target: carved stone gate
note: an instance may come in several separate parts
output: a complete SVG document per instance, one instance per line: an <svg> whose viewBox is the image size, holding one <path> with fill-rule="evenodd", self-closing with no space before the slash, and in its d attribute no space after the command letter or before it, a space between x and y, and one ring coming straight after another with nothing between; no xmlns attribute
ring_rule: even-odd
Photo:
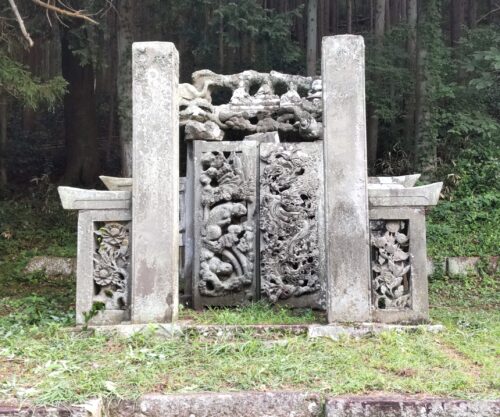
<svg viewBox="0 0 500 417"><path fill-rule="evenodd" d="M96 302L105 307L92 319L93 324L171 322L177 319L180 280L184 298L198 308L210 305L241 305L260 298L296 307L309 307L327 310L329 322L415 322L428 320L425 232L425 208L436 204L442 183L414 187L418 176L368 178L366 162L366 126L364 84L364 42L360 36L344 35L323 38L322 78L249 71L232 75L218 75L204 69L193 74L193 84L178 84L178 54L172 43L150 42L133 44L133 179L103 177L109 191L83 190L60 186L59 191L64 208L79 210L77 294L77 322L82 323ZM179 167L179 125L182 139L187 140L187 175L182 182Z"/></svg>
<svg viewBox="0 0 500 417"><path fill-rule="evenodd" d="M281 302L296 307L326 308L326 285L320 257L324 252L323 241L319 232L322 228L322 171L321 142L268 143L251 140L239 142L194 142L194 245L193 297L195 308L210 305L238 305L264 298L274 303Z"/></svg>

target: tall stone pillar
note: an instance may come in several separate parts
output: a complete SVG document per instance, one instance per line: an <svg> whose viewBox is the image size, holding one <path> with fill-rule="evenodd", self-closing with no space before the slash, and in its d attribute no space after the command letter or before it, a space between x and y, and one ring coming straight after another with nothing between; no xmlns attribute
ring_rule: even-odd
<svg viewBox="0 0 500 417"><path fill-rule="evenodd" d="M179 206L179 157L178 84L179 62L178 53L173 43L165 42L139 42L132 45L133 87L133 181L132 206L132 323L171 322L177 318L178 306Z"/></svg>
<svg viewBox="0 0 500 417"><path fill-rule="evenodd" d="M370 258L367 179L365 92L364 42L362 36L342 35L338 36L323 37L322 46L322 66L323 98L325 193L326 273L328 284L328 322L358 322L370 320Z"/></svg>

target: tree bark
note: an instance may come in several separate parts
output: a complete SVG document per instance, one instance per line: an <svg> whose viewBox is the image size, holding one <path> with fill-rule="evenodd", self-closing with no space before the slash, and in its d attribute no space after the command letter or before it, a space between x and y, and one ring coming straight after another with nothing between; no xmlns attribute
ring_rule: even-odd
<svg viewBox="0 0 500 417"><path fill-rule="evenodd" d="M407 0L407 10L406 10L408 30L407 46L408 60L408 65L410 72L416 80L416 56L417 34L417 6L418 0ZM411 94L408 98L406 105L405 137L404 138L405 142L403 146L405 150L412 154L415 151L413 147L415 134L415 94Z"/></svg>
<svg viewBox="0 0 500 417"><path fill-rule="evenodd" d="M346 0L347 18L347 33L352 33L352 0Z"/></svg>
<svg viewBox="0 0 500 417"><path fill-rule="evenodd" d="M462 26L464 23L464 0L451 0L450 5L450 43L453 48L458 44L462 34Z"/></svg>
<svg viewBox="0 0 500 417"><path fill-rule="evenodd" d="M68 83L68 93L64 99L64 111L66 146L66 166L63 183L74 185L78 184L91 185L96 183L100 167L100 156L98 146L96 104L94 88L95 79L93 66L89 63L82 65L77 56L73 54L70 44L71 27L60 27L61 43L62 74Z"/></svg>
<svg viewBox="0 0 500 417"><path fill-rule="evenodd" d="M7 97L5 93L0 90L0 191L5 190L8 184L7 173L7 126L8 112Z"/></svg>
<svg viewBox="0 0 500 417"><path fill-rule="evenodd" d="M132 78L131 49L134 36L134 10L132 0L117 0L117 7L118 18L117 27L117 66L116 87L118 107L118 118L121 153L122 173L124 177L132 177Z"/></svg>
<svg viewBox="0 0 500 417"><path fill-rule="evenodd" d="M307 76L316 76L317 49L317 0L308 0L307 9Z"/></svg>
<svg viewBox="0 0 500 417"><path fill-rule="evenodd" d="M468 25L470 29L472 29L476 28L477 24L477 18L478 4L477 0L469 0L468 3Z"/></svg>
<svg viewBox="0 0 500 417"><path fill-rule="evenodd" d="M376 109L372 102L367 105L367 141L368 159L369 167L373 168L377 159L378 139L378 131L379 119L376 113ZM385 0L376 0L375 7L374 31L375 41L378 46L382 44L385 28L386 2Z"/></svg>
<svg viewBox="0 0 500 417"><path fill-rule="evenodd" d="M434 139L428 130L428 125L430 117L430 112L427 94L428 86L426 64L427 51L424 39L424 33L428 10L428 5L431 0L422 0L418 18L417 45L416 74L415 105L415 153L416 169L422 173L423 180L428 178L436 168L436 145Z"/></svg>

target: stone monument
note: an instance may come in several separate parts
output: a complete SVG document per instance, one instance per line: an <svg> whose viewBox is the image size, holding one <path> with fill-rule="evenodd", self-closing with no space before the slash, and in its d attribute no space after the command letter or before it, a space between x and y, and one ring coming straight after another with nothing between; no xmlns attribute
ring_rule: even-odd
<svg viewBox="0 0 500 417"><path fill-rule="evenodd" d="M442 183L414 187L419 175L368 178L367 174L364 77L364 42L361 36L346 35L323 38L322 78L250 71L224 76L205 69L194 73L192 84L178 84L178 55L173 44L156 42L136 43L133 47L133 179L101 177L109 191L86 190L59 187L63 208L79 210L77 286L77 321L84 324L92 310L91 324L146 323L171 323L177 318L179 291L185 304L195 307L243 305L260 299L292 307L308 307L327 311L329 322L360 322L415 323L428 321L428 306L425 237L425 208L437 204ZM179 177L179 140L187 141L186 178Z"/></svg>

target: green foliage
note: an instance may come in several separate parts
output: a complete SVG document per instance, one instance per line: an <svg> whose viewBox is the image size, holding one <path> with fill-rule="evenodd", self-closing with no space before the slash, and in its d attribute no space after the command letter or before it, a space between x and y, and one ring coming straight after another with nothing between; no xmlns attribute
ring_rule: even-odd
<svg viewBox="0 0 500 417"><path fill-rule="evenodd" d="M41 106L50 108L54 108L55 104L61 99L66 90L67 83L62 77L57 76L47 81L42 81L37 77L33 76L30 72L19 63L10 57L0 49L0 90L3 90L26 105L35 109Z"/></svg>

